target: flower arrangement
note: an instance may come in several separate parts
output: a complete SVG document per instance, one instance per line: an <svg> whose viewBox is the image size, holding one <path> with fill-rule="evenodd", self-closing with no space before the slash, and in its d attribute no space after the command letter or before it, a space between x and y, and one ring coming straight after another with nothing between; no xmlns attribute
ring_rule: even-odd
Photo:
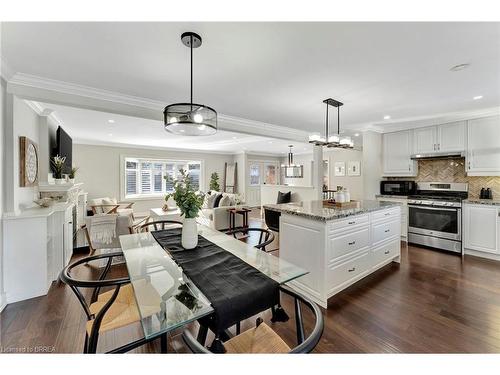
<svg viewBox="0 0 500 375"><path fill-rule="evenodd" d="M202 207L204 199L203 195L197 193L192 187L188 172L183 169L178 170L181 174L180 178L173 180L174 188L174 192L170 193L165 196L165 201L172 197L176 203L181 213L181 215L188 219L193 219L197 217L199 211ZM165 179L169 180L170 176L165 176Z"/></svg>
<svg viewBox="0 0 500 375"><path fill-rule="evenodd" d="M51 160L51 164L53 167L53 174L54 178L58 179L62 179L64 164L65 166L66 157L62 157L58 155L55 155Z"/></svg>

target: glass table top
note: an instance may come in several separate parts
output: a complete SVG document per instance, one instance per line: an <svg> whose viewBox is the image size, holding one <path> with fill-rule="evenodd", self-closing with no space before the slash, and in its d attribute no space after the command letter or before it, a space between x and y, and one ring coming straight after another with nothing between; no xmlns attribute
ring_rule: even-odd
<svg viewBox="0 0 500 375"><path fill-rule="evenodd" d="M146 338L150 338L177 328L213 312L210 302L183 272L170 256L156 241L150 232L119 236L131 282L140 314L142 327ZM280 284L286 283L309 272L266 252L259 250L252 246L233 237L199 224L198 231L200 235L246 262Z"/></svg>

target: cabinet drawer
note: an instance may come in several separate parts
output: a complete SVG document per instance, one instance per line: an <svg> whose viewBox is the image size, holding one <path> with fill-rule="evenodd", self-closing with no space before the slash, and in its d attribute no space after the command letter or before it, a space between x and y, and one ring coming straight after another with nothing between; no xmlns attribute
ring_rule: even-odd
<svg viewBox="0 0 500 375"><path fill-rule="evenodd" d="M377 211L372 213L372 221L389 220L399 216L401 211L399 207L397 207L392 209L388 210Z"/></svg>
<svg viewBox="0 0 500 375"><path fill-rule="evenodd" d="M401 228L400 230L401 223L399 219L395 220L373 224L372 225L372 245L376 245L378 243L390 238L391 237L398 236L398 239L401 234Z"/></svg>
<svg viewBox="0 0 500 375"><path fill-rule="evenodd" d="M369 227L367 226L357 231L345 234L330 235L329 240L329 259L330 261L341 256L345 255L358 250L364 247L369 246Z"/></svg>
<svg viewBox="0 0 500 375"><path fill-rule="evenodd" d="M367 270L370 266L369 262L370 256L370 252L363 252L358 256L354 258L343 263L337 265L328 269L328 286L332 288L342 284L357 276Z"/></svg>
<svg viewBox="0 0 500 375"><path fill-rule="evenodd" d="M396 256L400 255L400 242L399 238L398 238L372 250L372 266L376 266Z"/></svg>
<svg viewBox="0 0 500 375"><path fill-rule="evenodd" d="M357 216L354 216L348 217L344 219L340 219L335 221L330 224L329 229L330 231L334 231L338 229L340 229L357 226L355 225L367 224L369 220L369 216L367 215L361 215Z"/></svg>

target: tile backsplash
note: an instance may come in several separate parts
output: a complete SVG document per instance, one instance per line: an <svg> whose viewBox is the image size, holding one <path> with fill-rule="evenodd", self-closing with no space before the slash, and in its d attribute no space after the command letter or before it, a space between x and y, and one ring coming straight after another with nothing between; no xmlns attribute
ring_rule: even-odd
<svg viewBox="0 0 500 375"><path fill-rule="evenodd" d="M469 198L479 198L481 188L491 188L494 199L500 199L500 176L467 176L465 170L465 158L454 158L452 159L427 159L418 161L418 173L417 177L411 178L418 182L467 182L469 185Z"/></svg>

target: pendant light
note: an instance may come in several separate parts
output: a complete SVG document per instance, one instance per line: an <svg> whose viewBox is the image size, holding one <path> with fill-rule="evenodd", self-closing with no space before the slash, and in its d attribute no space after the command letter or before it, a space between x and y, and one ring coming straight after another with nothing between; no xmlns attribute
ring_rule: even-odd
<svg viewBox="0 0 500 375"><path fill-rule="evenodd" d="M174 134L190 136L207 135L211 135L217 133L217 112L213 109L205 105L193 103L193 48L197 48L201 46L202 42L202 38L197 34L193 32L186 32L181 35L181 40L184 45L190 49L190 58L191 62L190 71L190 103L177 103L166 106L164 110L164 126L167 131Z"/></svg>
<svg viewBox="0 0 500 375"><path fill-rule="evenodd" d="M293 153L292 151L293 145L289 145L289 150L287 164L282 164L281 166L284 170L284 177L287 178L302 178L303 176L303 167L302 165L294 164Z"/></svg>
<svg viewBox="0 0 500 375"><path fill-rule="evenodd" d="M340 131L340 107L344 104L334 99L330 98L323 101L326 105L325 137L323 137L317 133L311 134L309 137L309 142L318 146L326 146L332 148L353 148L354 143L350 137L345 136L341 138ZM337 133L330 136L329 133L329 106L337 107Z"/></svg>

